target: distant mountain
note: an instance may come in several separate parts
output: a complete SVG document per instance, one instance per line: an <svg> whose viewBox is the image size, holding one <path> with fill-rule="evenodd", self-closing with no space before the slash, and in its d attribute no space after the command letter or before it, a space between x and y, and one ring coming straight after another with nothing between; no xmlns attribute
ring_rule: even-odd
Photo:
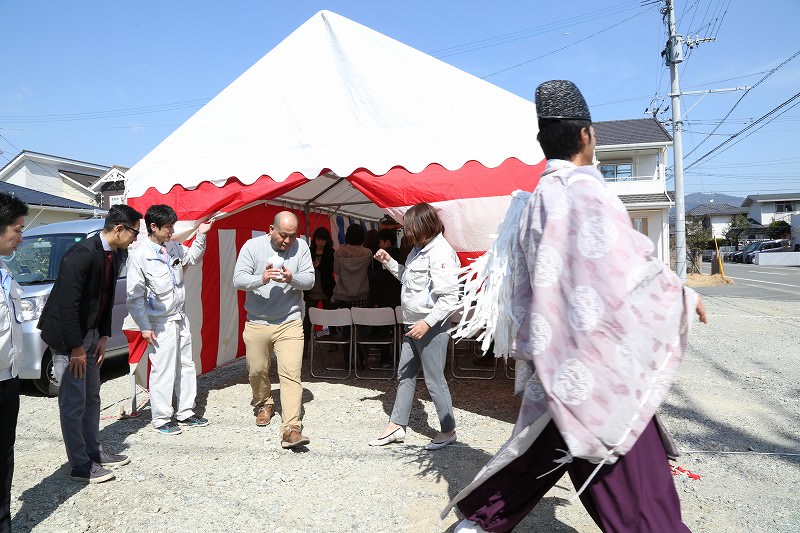
<svg viewBox="0 0 800 533"><path fill-rule="evenodd" d="M713 199L713 204L726 204L735 207L740 207L745 198L716 193L697 193L685 195L684 199L686 212L700 205L709 203Z"/></svg>

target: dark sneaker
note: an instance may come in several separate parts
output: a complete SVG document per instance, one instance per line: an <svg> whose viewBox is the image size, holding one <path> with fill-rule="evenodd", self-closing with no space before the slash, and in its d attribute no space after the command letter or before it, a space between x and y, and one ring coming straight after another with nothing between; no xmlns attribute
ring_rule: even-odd
<svg viewBox="0 0 800 533"><path fill-rule="evenodd" d="M113 472L103 467L96 463L92 462L86 469L77 470L72 468L71 477L74 480L87 483L101 483L113 479L115 476Z"/></svg>
<svg viewBox="0 0 800 533"><path fill-rule="evenodd" d="M153 428L157 431L163 434L168 435L177 435L182 433L182 431L176 422L171 421L163 425L155 428Z"/></svg>
<svg viewBox="0 0 800 533"><path fill-rule="evenodd" d="M184 425L188 426L201 427L209 425L209 421L205 418L195 415L193 415L183 420L178 420L178 423Z"/></svg>
<svg viewBox="0 0 800 533"><path fill-rule="evenodd" d="M116 467L125 465L130 463L130 459L124 455L109 453L101 449L99 456L91 458L93 462L99 464L103 467Z"/></svg>

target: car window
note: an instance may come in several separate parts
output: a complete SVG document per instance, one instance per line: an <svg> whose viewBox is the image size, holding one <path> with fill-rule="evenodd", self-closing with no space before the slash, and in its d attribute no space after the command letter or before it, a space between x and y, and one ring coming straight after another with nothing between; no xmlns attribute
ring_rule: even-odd
<svg viewBox="0 0 800 533"><path fill-rule="evenodd" d="M3 259L15 279L20 285L54 282L57 276L61 261L65 253L75 244L86 238L86 234L55 234L31 237L26 237L12 256Z"/></svg>

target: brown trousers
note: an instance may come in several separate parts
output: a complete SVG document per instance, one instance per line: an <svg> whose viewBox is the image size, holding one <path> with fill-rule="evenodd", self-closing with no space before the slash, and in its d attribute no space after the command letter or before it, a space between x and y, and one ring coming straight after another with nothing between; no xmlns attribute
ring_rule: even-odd
<svg viewBox="0 0 800 533"><path fill-rule="evenodd" d="M303 387L301 381L301 374L304 343L302 320L296 320L277 325L266 325L247 321L242 335L246 349L246 359L253 398L251 404L257 408L265 404L273 404L269 372L272 352L276 356L278 367L282 423L281 432L289 426L295 426L302 429L301 415Z"/></svg>

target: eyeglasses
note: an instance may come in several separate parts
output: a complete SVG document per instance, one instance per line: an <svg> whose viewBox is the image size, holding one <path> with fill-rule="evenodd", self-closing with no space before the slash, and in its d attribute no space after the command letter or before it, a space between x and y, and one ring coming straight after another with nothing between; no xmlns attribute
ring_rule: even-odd
<svg viewBox="0 0 800 533"><path fill-rule="evenodd" d="M132 232L134 236L134 237L138 237L140 231L133 228L125 224L121 224L124 228Z"/></svg>

